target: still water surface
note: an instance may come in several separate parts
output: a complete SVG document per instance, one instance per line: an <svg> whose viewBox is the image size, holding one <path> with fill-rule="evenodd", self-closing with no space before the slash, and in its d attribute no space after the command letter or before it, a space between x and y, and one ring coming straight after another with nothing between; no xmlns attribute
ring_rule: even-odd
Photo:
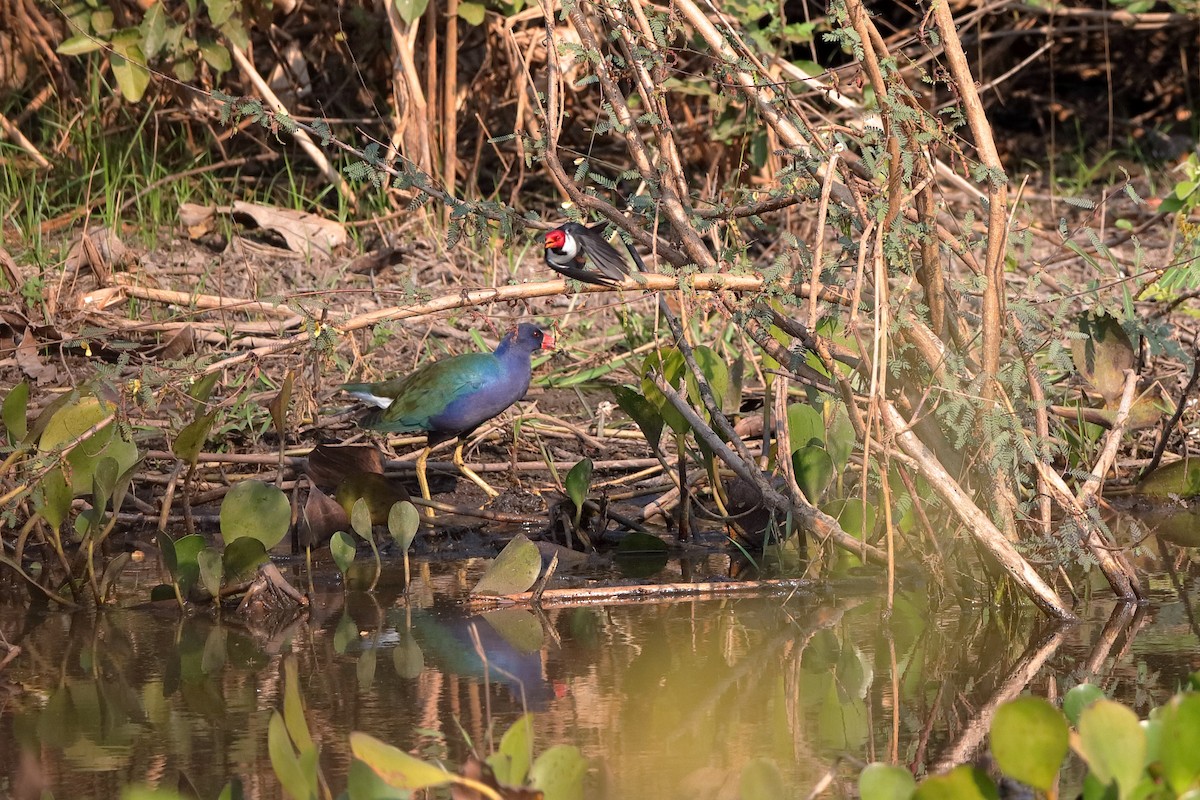
<svg viewBox="0 0 1200 800"><path fill-rule="evenodd" d="M1082 604L1085 623L1059 629L1031 613L1009 619L987 608L962 608L946 600L933 609L926 586L902 589L888 621L877 590L645 604L475 613L459 602L479 573L469 568L423 566L407 600L399 593L400 571L389 567L376 595L328 587L305 620L256 627L206 616L181 617L173 607L38 616L0 610L0 630L24 651L0 676L0 797L113 798L130 782L194 788L197 797L214 798L230 777L241 777L248 797L281 797L267 754L267 724L281 703L283 655L296 654L310 726L321 747L321 766L335 794L342 789L349 764L348 733L360 729L422 756L460 765L471 741L483 752L525 709L535 713L536 751L562 742L578 745L590 761L587 797L735 798L744 769L776 769L800 797L831 769L848 792L853 788L853 760L892 760L922 771L973 756L986 733L990 710L1000 701L1027 691L1052 698L1088 679L1144 714L1200 666L1200 642L1192 610L1200 598L1190 557L1179 557L1176 576L1154 581L1155 604L1135 610L1100 601Z"/></svg>

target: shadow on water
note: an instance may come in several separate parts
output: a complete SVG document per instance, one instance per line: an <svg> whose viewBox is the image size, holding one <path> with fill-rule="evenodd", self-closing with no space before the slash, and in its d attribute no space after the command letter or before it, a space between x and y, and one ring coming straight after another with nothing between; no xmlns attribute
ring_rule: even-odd
<svg viewBox="0 0 1200 800"><path fill-rule="evenodd" d="M350 764L348 733L364 730L411 752L457 766L469 752L468 739L481 751L526 710L535 712L536 749L559 743L578 744L591 763L587 797L733 798L746 765L771 762L789 787L807 791L828 772L849 791L858 761L888 760L925 772L977 756L996 705L1027 691L1054 699L1080 681L1091 681L1144 714L1200 666L1195 608L1200 560L1164 543L1156 604L1144 608L1084 603L1085 623L1060 629L1031 614L1009 619L989 608L934 607L923 587L899 592L891 618L884 622L879 596L844 593L474 613L457 601L476 577L462 566L421 567L406 603L393 572L375 593L329 591L319 595L308 618L270 629L163 610L112 609L96 615L0 613L0 630L23 651L0 677L0 796L110 798L131 781L183 787L212 798L230 778L241 777L249 797L280 797L266 748L269 713L281 705L281 654L296 653L308 719L336 794Z"/></svg>

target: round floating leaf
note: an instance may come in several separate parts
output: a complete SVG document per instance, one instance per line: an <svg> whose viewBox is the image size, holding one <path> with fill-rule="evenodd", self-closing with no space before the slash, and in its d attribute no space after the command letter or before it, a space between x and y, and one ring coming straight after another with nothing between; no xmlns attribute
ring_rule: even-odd
<svg viewBox="0 0 1200 800"><path fill-rule="evenodd" d="M28 432L27 417L28 401L30 390L28 382L24 381L12 388L5 397L0 412L0 417L7 433L9 444L15 446L23 440Z"/></svg>
<svg viewBox="0 0 1200 800"><path fill-rule="evenodd" d="M389 785L413 791L424 788L447 785L452 782L453 776L440 766L424 762L407 753L362 732L353 732L350 736L351 749L355 757L365 763Z"/></svg>
<svg viewBox="0 0 1200 800"><path fill-rule="evenodd" d="M742 769L739 782L739 800L775 800L788 796L788 791L778 767L771 759L759 757L752 760Z"/></svg>
<svg viewBox="0 0 1200 800"><path fill-rule="evenodd" d="M1006 703L998 709L991 724L990 735L991 752L1001 770L1009 777L1046 793L1053 786L1060 768L1069 748L1067 723L1061 712L1042 697L1025 696Z"/></svg>
<svg viewBox="0 0 1200 800"><path fill-rule="evenodd" d="M243 537L232 542L226 547L222 556L222 561L224 577L233 583L247 580L257 572L258 568L270 560L262 542L252 537Z"/></svg>
<svg viewBox="0 0 1200 800"><path fill-rule="evenodd" d="M1065 715L1072 725L1078 726L1082 711L1096 701L1104 698L1104 693L1099 687L1085 682L1070 689L1064 697L1062 708Z"/></svg>
<svg viewBox="0 0 1200 800"><path fill-rule="evenodd" d="M289 529L291 518L291 508L287 496L277 487L255 480L247 480L236 485L225 497L220 510L220 526L223 539L227 545L242 537L251 537L259 540L268 551L283 539Z"/></svg>
<svg viewBox="0 0 1200 800"><path fill-rule="evenodd" d="M337 531L330 540L330 548L335 564L344 577L355 558L356 548L354 540L350 535L342 531Z"/></svg>
<svg viewBox="0 0 1200 800"><path fill-rule="evenodd" d="M925 779L919 786L913 796L914 800L999 800L998 791L990 779L981 769L968 765L962 765L946 774Z"/></svg>
<svg viewBox="0 0 1200 800"><path fill-rule="evenodd" d="M222 554L211 548L205 548L197 556L200 580L201 584L210 595L215 598L219 596L224 570Z"/></svg>
<svg viewBox="0 0 1200 800"><path fill-rule="evenodd" d="M1163 707L1160 719L1162 726L1160 739L1159 758L1162 768L1162 773L1169 786L1178 794L1197 787L1197 781L1200 777L1200 694L1188 693L1177 695Z"/></svg>
<svg viewBox="0 0 1200 800"><path fill-rule="evenodd" d="M405 633L396 647L393 651L393 665L398 676L407 679L414 679L420 675L424 668L423 652L418 644L410 634Z"/></svg>
<svg viewBox="0 0 1200 800"><path fill-rule="evenodd" d="M916 789L916 781L908 770L901 767L876 762L868 765L859 775L858 783L861 800L910 800Z"/></svg>
<svg viewBox="0 0 1200 800"><path fill-rule="evenodd" d="M583 783L587 770L587 761L578 748L570 745L556 745L541 754L530 769L530 782L533 787L542 791L545 800L583 800Z"/></svg>
<svg viewBox="0 0 1200 800"><path fill-rule="evenodd" d="M388 528L390 534L402 551L407 551L415 538L419 528L420 516L415 506L410 501L402 501L393 504L388 515Z"/></svg>
<svg viewBox="0 0 1200 800"><path fill-rule="evenodd" d="M471 594L494 595L507 595L526 591L533 585L541 571L541 556L536 546L521 533L513 538L492 563Z"/></svg>
<svg viewBox="0 0 1200 800"><path fill-rule="evenodd" d="M787 421L790 440L790 445L792 452L812 444L823 446L825 441L824 421L820 413L813 407L803 403L795 403L787 408Z"/></svg>
<svg viewBox="0 0 1200 800"><path fill-rule="evenodd" d="M1080 716L1076 749L1087 764L1100 784L1106 786L1116 783L1120 798L1129 797L1141 778L1143 772L1146 752L1146 736L1135 713L1120 703L1101 698L1084 709Z"/></svg>

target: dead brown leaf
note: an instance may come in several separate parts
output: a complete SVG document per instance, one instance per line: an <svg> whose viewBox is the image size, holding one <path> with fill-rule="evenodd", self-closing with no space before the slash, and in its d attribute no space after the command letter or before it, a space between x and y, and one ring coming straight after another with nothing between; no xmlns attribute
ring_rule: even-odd
<svg viewBox="0 0 1200 800"><path fill-rule="evenodd" d="M57 377L57 369L52 365L44 362L39 351L37 339L32 329L27 327L22 338L15 351L15 360L22 371L39 385L53 382Z"/></svg>

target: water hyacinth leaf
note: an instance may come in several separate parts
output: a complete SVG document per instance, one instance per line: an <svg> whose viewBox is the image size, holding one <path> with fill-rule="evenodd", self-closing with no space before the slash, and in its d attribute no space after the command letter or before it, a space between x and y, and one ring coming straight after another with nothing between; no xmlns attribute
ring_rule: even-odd
<svg viewBox="0 0 1200 800"><path fill-rule="evenodd" d="M290 737L297 749L302 753L315 748L304 713L296 660L294 656L288 656L284 662L284 721Z"/></svg>
<svg viewBox="0 0 1200 800"><path fill-rule="evenodd" d="M587 760L576 746L559 744L545 751L537 758L530 770L530 782L533 787L543 792L544 800L583 800L583 783L587 770Z"/></svg>
<svg viewBox="0 0 1200 800"><path fill-rule="evenodd" d="M272 767L284 790L294 800L309 800L316 797L315 786L311 786L289 737L281 714L275 710L270 719L268 729L268 749Z"/></svg>
<svg viewBox="0 0 1200 800"><path fill-rule="evenodd" d="M0 409L0 418L6 431L9 444L14 446L21 442L28 433L27 414L30 387L27 381L23 381L11 389L6 396Z"/></svg>
<svg viewBox="0 0 1200 800"><path fill-rule="evenodd" d="M178 562L174 542L169 535L162 531L156 533L156 541L160 549L161 557L164 567L173 578L178 570Z"/></svg>
<svg viewBox="0 0 1200 800"><path fill-rule="evenodd" d="M826 447L833 461L835 471L840 474L848 463L856 441L856 436L846 408L845 403L827 403L829 419L829 424L825 434Z"/></svg>
<svg viewBox="0 0 1200 800"><path fill-rule="evenodd" d="M1104 692L1098 687L1092 684L1083 683L1077 685L1067 692L1063 700L1062 709L1069 722L1074 726L1078 726L1082 711L1095 702L1105 698Z"/></svg>
<svg viewBox="0 0 1200 800"><path fill-rule="evenodd" d="M97 511L106 507L114 491L120 476L119 472L120 468L116 460L110 456L105 456L97 462L93 476L92 494L93 498L93 506Z"/></svg>
<svg viewBox="0 0 1200 800"><path fill-rule="evenodd" d="M1169 498L1173 495L1183 499L1189 499L1200 495L1200 458L1188 458L1157 468L1136 485L1138 493L1148 496Z"/></svg>
<svg viewBox="0 0 1200 800"><path fill-rule="evenodd" d="M415 506L410 501L402 501L393 504L389 512L387 525L390 534L401 550L407 551L414 540L419 528L420 516Z"/></svg>
<svg viewBox="0 0 1200 800"><path fill-rule="evenodd" d="M778 767L772 759L760 757L752 760L743 767L739 780L739 800L774 800L788 796L788 791Z"/></svg>
<svg viewBox="0 0 1200 800"><path fill-rule="evenodd" d="M730 381L728 368L717 352L710 347L698 344L693 350L693 354L701 373L709 384L719 408L725 410L724 404L728 395ZM700 394L698 381L695 375L688 371L686 378L689 399L696 408L704 408L703 400Z"/></svg>
<svg viewBox="0 0 1200 800"><path fill-rule="evenodd" d="M223 558L222 554L211 548L206 548L197 555L197 560L201 585L215 599L219 594L224 572Z"/></svg>
<svg viewBox="0 0 1200 800"><path fill-rule="evenodd" d="M989 777L979 768L969 765L963 765L943 775L929 777L922 781L913 795L913 800L999 800L999 793Z"/></svg>
<svg viewBox="0 0 1200 800"><path fill-rule="evenodd" d="M658 388L651 376L652 372L661 375L664 381L673 388L678 389L681 384L685 366L683 358L676 347L656 352L652 352L648 354L641 367L642 383L642 392L647 401L653 405L667 426L677 433L687 433L690 429L690 425Z"/></svg>
<svg viewBox="0 0 1200 800"><path fill-rule="evenodd" d="M541 554L537 547L523 534L518 534L506 546L488 568L471 593L496 596L514 594L526 591L533 585L541 571Z"/></svg>
<svg viewBox="0 0 1200 800"><path fill-rule="evenodd" d="M634 531L624 536L617 545L617 554L636 555L666 553L669 549L667 544L659 537L652 534Z"/></svg>
<svg viewBox="0 0 1200 800"><path fill-rule="evenodd" d="M992 721L990 732L991 752L1002 772L1007 776L1047 793L1055 783L1060 768L1069 748L1067 722L1060 711L1043 698L1025 695L999 707Z"/></svg>
<svg viewBox="0 0 1200 800"><path fill-rule="evenodd" d="M289 370L283 381L279 391L272 399L269 404L269 410L278 436L282 439L286 436L287 410L290 402L294 381L294 370Z"/></svg>
<svg viewBox="0 0 1200 800"><path fill-rule="evenodd" d="M831 457L823 446L810 445L794 449L792 455L792 463L797 484L807 499L814 503L818 501L834 477L834 465Z"/></svg>
<svg viewBox="0 0 1200 800"><path fill-rule="evenodd" d="M664 423L662 416L654 405L634 389L627 386L618 386L612 390L618 406L635 422L652 449L657 450L660 441Z"/></svg>
<svg viewBox="0 0 1200 800"><path fill-rule="evenodd" d="M593 463L591 459L584 458L573 466L566 476L565 483L566 492L572 503L575 510L575 525L578 527L583 508L591 486L593 471Z"/></svg>
<svg viewBox="0 0 1200 800"><path fill-rule="evenodd" d="M1102 698L1085 708L1080 715L1077 740L1073 742L1076 750L1086 763L1099 783L1104 786L1116 784L1119 798L1130 797L1141 778L1146 754L1146 736L1135 713L1120 703Z"/></svg>
<svg viewBox="0 0 1200 800"><path fill-rule="evenodd" d="M1190 789L1198 788L1197 783L1200 778L1200 694L1188 693L1175 696L1162 710L1160 720L1162 727L1159 740L1159 759L1164 779L1178 795Z"/></svg>
<svg viewBox="0 0 1200 800"><path fill-rule="evenodd" d="M346 653L351 643L357 641L359 637L359 629L355 622L349 613L343 613L335 630L333 642L334 651L338 654L341 655Z"/></svg>
<svg viewBox="0 0 1200 800"><path fill-rule="evenodd" d="M236 485L225 497L221 505L219 518L222 537L227 545L240 538L247 537L258 539L267 551L278 544L287 533L291 520L291 506L285 493L276 487L257 480L246 480Z"/></svg>
<svg viewBox="0 0 1200 800"><path fill-rule="evenodd" d="M370 689L373 684L377 661L377 650L372 647L361 654L356 664L356 677L359 690L366 691Z"/></svg>
<svg viewBox="0 0 1200 800"><path fill-rule="evenodd" d="M269 557L264 546L261 541L250 537L244 537L229 544L223 552L222 559L224 577L232 582L240 582L250 579L260 567L269 561Z"/></svg>
<svg viewBox="0 0 1200 800"><path fill-rule="evenodd" d="M123 96L132 104L140 101L149 85L150 75L145 66L146 58L140 47L136 44L119 45L118 39L114 37L112 41L114 52L111 57L111 69Z"/></svg>
<svg viewBox="0 0 1200 800"><path fill-rule="evenodd" d="M858 780L859 793L861 800L910 800L916 789L916 782L909 770L896 766L877 762L868 765L860 774Z"/></svg>
<svg viewBox="0 0 1200 800"><path fill-rule="evenodd" d="M199 582L199 567L198 556L206 548L206 542L203 536L196 534L191 534L175 540L174 544L177 566L172 575L184 595Z"/></svg>
<svg viewBox="0 0 1200 800"><path fill-rule="evenodd" d="M384 782L382 778L363 762L356 759L352 759L347 778L347 790L346 795L352 800L362 800L366 798L373 800L410 800L411 795L408 791L390 786Z"/></svg>
<svg viewBox="0 0 1200 800"><path fill-rule="evenodd" d="M823 447L825 440L824 421L820 413L813 407L803 403L796 403L789 406L787 410L787 419L791 450L794 452L800 448L815 444Z"/></svg>
<svg viewBox="0 0 1200 800"><path fill-rule="evenodd" d="M474 26L478 26L482 24L485 18L486 7L481 4L470 2L464 2L459 5L457 11L458 16L469 24Z"/></svg>
<svg viewBox="0 0 1200 800"><path fill-rule="evenodd" d="M405 633L393 651L393 665L398 676L405 679L416 679L424 669L424 659L422 650L411 634Z"/></svg>
<svg viewBox="0 0 1200 800"><path fill-rule="evenodd" d="M428 0L392 0L400 16L407 24L411 24L415 20L423 15L428 5Z"/></svg>
<svg viewBox="0 0 1200 800"><path fill-rule="evenodd" d="M176 602L175 588L169 584L158 584L151 589L150 596L150 602L156 602L167 601Z"/></svg>
<svg viewBox="0 0 1200 800"><path fill-rule="evenodd" d="M66 480L64 472L61 468L54 468L46 473L38 483L39 491L36 502L39 511L54 530L60 529L69 512L73 493L72 489Z"/></svg>
<svg viewBox="0 0 1200 800"><path fill-rule="evenodd" d="M335 532L330 541L330 550L335 563L340 573L345 576L355 557L356 547L354 540L344 531Z"/></svg>
<svg viewBox="0 0 1200 800"><path fill-rule="evenodd" d="M524 714L504 732L497 752L485 759L492 768L498 782L504 785L517 786L523 785L532 763L533 739L533 719L531 714Z"/></svg>
<svg viewBox="0 0 1200 800"><path fill-rule="evenodd" d="M86 396L63 406L49 420L41 434L38 446L39 452L48 453L74 443L91 429L98 428L70 451L66 458L71 471L71 483L75 492L81 494L91 491L95 466L101 458L108 456L116 459L122 472L137 462L138 455L136 446L119 436L114 422L115 406L102 402L93 396Z"/></svg>
<svg viewBox="0 0 1200 800"><path fill-rule="evenodd" d="M172 444L172 451L176 457L188 464L195 465L218 413L214 411L210 413L199 416L181 430Z"/></svg>
<svg viewBox="0 0 1200 800"><path fill-rule="evenodd" d="M366 499L360 497L354 503L351 510L351 526L354 532L365 540L369 540L372 535L371 515Z"/></svg>
<svg viewBox="0 0 1200 800"><path fill-rule="evenodd" d="M98 587L100 597L105 599L108 595L110 590L114 585L120 574L132 559L132 553L126 552L122 552L114 556L105 567L101 576Z"/></svg>
<svg viewBox="0 0 1200 800"><path fill-rule="evenodd" d="M362 732L353 732L350 736L351 750L354 756L366 764L389 785L411 791L427 788L448 785L455 777L440 766L428 763Z"/></svg>

